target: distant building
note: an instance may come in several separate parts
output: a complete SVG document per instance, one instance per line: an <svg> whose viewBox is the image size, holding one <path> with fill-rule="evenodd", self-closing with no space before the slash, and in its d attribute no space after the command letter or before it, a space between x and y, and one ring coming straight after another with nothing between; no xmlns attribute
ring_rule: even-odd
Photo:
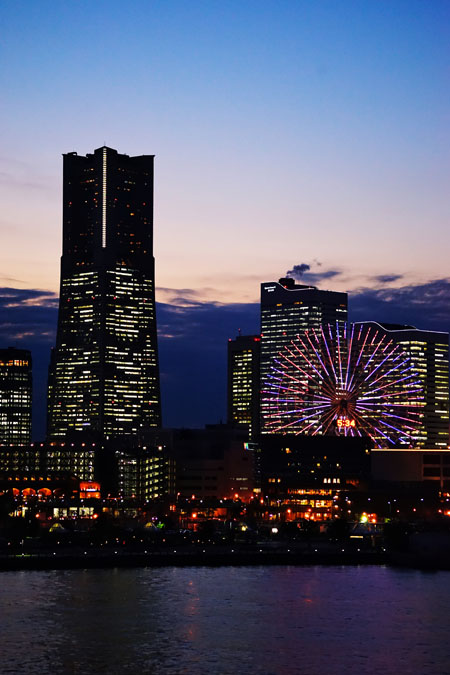
<svg viewBox="0 0 450 675"><path fill-rule="evenodd" d="M120 450L116 450L118 473L118 496L125 499L135 499L141 502L147 502L154 499L161 499L175 495L175 462L168 454L163 446L158 447L138 447Z"/></svg>
<svg viewBox="0 0 450 675"><path fill-rule="evenodd" d="M31 439L32 385L32 363L30 351L12 348L0 349L0 445L15 446L21 446L29 444Z"/></svg>
<svg viewBox="0 0 450 675"><path fill-rule="evenodd" d="M260 492L260 459L259 446L255 443L249 443L246 431L224 425L207 425L205 429L176 429L166 433L168 450L176 463L176 492L180 497L197 498L240 499L247 502L255 492Z"/></svg>
<svg viewBox="0 0 450 675"><path fill-rule="evenodd" d="M427 331L408 326L370 322L355 323L355 327L362 326L370 326L400 346L409 359L423 390L423 401L422 406L419 410L422 416L420 423L414 431L412 440L414 447L447 449L449 444L449 334L444 332ZM402 395L407 396L407 389Z"/></svg>
<svg viewBox="0 0 450 675"><path fill-rule="evenodd" d="M84 157L74 152L64 155L63 200L63 246L57 342L52 354L49 376L48 421L48 437L53 440L65 440L80 432L89 432L93 438L101 440L127 434L133 434L143 427L158 427L161 421L155 302L153 242L153 155L130 157L103 146Z"/></svg>
<svg viewBox="0 0 450 675"><path fill-rule="evenodd" d="M95 443L60 443L55 442L44 445L45 467L45 472L49 475L58 475L73 476L82 481L94 481L96 472L96 458L98 449Z"/></svg>
<svg viewBox="0 0 450 675"><path fill-rule="evenodd" d="M260 368L261 408L261 433L270 433L270 427L268 423L269 405L265 398L263 393L267 385L269 376L276 359L283 348L290 345L299 333L308 330L320 331L322 326L330 324L340 332L347 320L347 293L320 290L315 287L295 283L294 279L288 278L283 278L276 282L261 283L261 364Z"/></svg>
<svg viewBox="0 0 450 675"><path fill-rule="evenodd" d="M43 474L46 470L46 461L44 448L39 444L29 444L27 445L4 445L0 446L0 472L10 475L27 474Z"/></svg>
<svg viewBox="0 0 450 675"><path fill-rule="evenodd" d="M280 506L284 511L286 520L305 520L322 521L335 518L338 513L338 497L345 492L363 489L370 479L370 442L359 437L319 436L268 434L261 436L261 447L263 462L263 494L267 496L270 504Z"/></svg>
<svg viewBox="0 0 450 675"><path fill-rule="evenodd" d="M378 484L403 484L412 488L420 484L427 484L447 493L450 491L450 450L441 450L420 448L403 450L395 449L376 449L371 451L371 476L373 481Z"/></svg>
<svg viewBox="0 0 450 675"><path fill-rule="evenodd" d="M367 482L370 476L370 439L357 436L352 437L334 436L310 436L290 434L266 434L261 439L263 482L264 491L276 494L285 494L288 490L329 486L342 489L349 485L356 486Z"/></svg>
<svg viewBox="0 0 450 675"><path fill-rule="evenodd" d="M95 480L95 492L101 491L103 497L134 499L142 502L162 498L175 493L175 462L168 454L163 446L153 447L142 445L136 437L129 436L122 439L113 439L107 443L75 442L64 442L54 441L43 443L33 443L26 446L0 446L0 474L8 476L8 480L15 480L14 476L31 476L30 480L35 480L34 476L39 476L40 481L60 479L74 479L89 487Z"/></svg>
<svg viewBox="0 0 450 675"><path fill-rule="evenodd" d="M36 497L41 501L54 498L60 500L67 499L68 503L74 505L71 509L73 515L80 511L79 506L71 500L78 498L80 483L76 478L70 476L48 475L43 475L41 471L33 472L16 472L10 473L0 470L0 495L5 494L9 494L13 496L18 500L14 514L24 516L27 509L22 508L29 498L35 501ZM61 514L56 508L54 512L55 518Z"/></svg>
<svg viewBox="0 0 450 675"><path fill-rule="evenodd" d="M26 446L6 446L0 447L0 471L11 474L18 473L38 473L42 476L49 476L58 475L75 477L80 480L87 481L94 480L97 447L95 444L79 443L52 442L50 443L32 443Z"/></svg>
<svg viewBox="0 0 450 675"><path fill-rule="evenodd" d="M239 335L233 340L228 340L228 382L227 390L228 412L228 425L236 426L246 430L250 439L257 438L259 433L259 403L260 381L260 336L256 335L245 336Z"/></svg>

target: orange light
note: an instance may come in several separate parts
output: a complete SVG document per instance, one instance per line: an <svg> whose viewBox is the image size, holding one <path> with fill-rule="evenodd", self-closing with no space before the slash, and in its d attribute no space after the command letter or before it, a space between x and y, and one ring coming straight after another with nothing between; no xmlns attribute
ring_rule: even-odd
<svg viewBox="0 0 450 675"><path fill-rule="evenodd" d="M340 428L350 428L350 427L354 428L356 427L356 423L354 419L343 418L339 418L338 420L337 418L337 426Z"/></svg>
<svg viewBox="0 0 450 675"><path fill-rule="evenodd" d="M197 513L192 513L192 518L195 518L193 519L197 518Z"/></svg>

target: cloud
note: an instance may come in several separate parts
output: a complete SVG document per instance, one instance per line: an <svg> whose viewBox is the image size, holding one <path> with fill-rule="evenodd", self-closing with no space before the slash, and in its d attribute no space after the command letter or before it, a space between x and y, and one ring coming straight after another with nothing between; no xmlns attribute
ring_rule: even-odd
<svg viewBox="0 0 450 675"><path fill-rule="evenodd" d="M334 278L342 274L341 270L327 270L323 272L312 272L314 273L308 272L304 274L303 280L309 283L314 284L319 284L321 281Z"/></svg>
<svg viewBox="0 0 450 675"><path fill-rule="evenodd" d="M379 283L392 283L403 278L405 276L402 274L381 274L383 275L379 275L371 277L370 279L375 281Z"/></svg>
<svg viewBox="0 0 450 675"><path fill-rule="evenodd" d="M236 337L240 328L243 334L259 333L259 303L239 304L199 303L194 306L179 307L157 302L157 314L159 337L159 351L164 425L173 426L202 426L208 422L215 422L226 419L226 389L227 347L228 339Z"/></svg>
<svg viewBox="0 0 450 675"><path fill-rule="evenodd" d="M322 281L334 278L342 274L341 270L334 269L330 269L318 272L311 272L311 266L305 262L297 265L294 265L292 269L286 272L286 276L308 283L312 285L318 284ZM321 267L322 263L315 259L313 262L317 267Z"/></svg>
<svg viewBox="0 0 450 675"><path fill-rule="evenodd" d="M289 270L286 272L286 276L289 277L296 279L300 279L304 274L304 273L309 271L311 269L309 264L303 263L292 266L294 267L291 269L293 270Z"/></svg>
<svg viewBox="0 0 450 675"><path fill-rule="evenodd" d="M12 283L10 282L21 284L22 284L26 283L22 280L11 277L4 276L0 275L0 280L1 282L5 282ZM11 228L14 227L12 224Z"/></svg>
<svg viewBox="0 0 450 675"><path fill-rule="evenodd" d="M0 343L19 347L28 348L25 342L31 339L35 342L44 342L48 343L54 340L56 327L58 300L57 295L52 292L35 289L19 289L7 287L0 287Z"/></svg>
<svg viewBox="0 0 450 675"><path fill-rule="evenodd" d="M445 331L450 331L450 279L439 279L421 284L412 284L398 288L386 287L376 289L372 288L361 288L349 294L349 314L351 320L375 320L394 323L410 324L422 329Z"/></svg>
<svg viewBox="0 0 450 675"><path fill-rule="evenodd" d="M185 306L194 307L204 302L210 301L212 297L217 297L219 292L217 290L207 287L197 289L183 288L181 289L165 287L157 287L156 290L157 301L179 306Z"/></svg>
<svg viewBox="0 0 450 675"><path fill-rule="evenodd" d="M0 171L0 184L8 188L12 189L17 188L31 190L35 190L50 191L53 187L49 184L44 184L38 181L28 179L19 177L7 172Z"/></svg>
<svg viewBox="0 0 450 675"><path fill-rule="evenodd" d="M4 186L8 189L32 190L47 191L53 190L53 184L55 182L48 177L43 177L41 173L37 171L35 166L26 162L10 157L0 156L0 186Z"/></svg>

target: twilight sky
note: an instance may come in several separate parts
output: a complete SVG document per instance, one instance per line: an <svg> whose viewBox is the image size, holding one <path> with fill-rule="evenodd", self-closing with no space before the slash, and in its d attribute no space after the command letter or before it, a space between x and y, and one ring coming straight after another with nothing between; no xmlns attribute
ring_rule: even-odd
<svg viewBox="0 0 450 675"><path fill-rule="evenodd" d="M155 246L165 424L199 424L225 417L224 372L226 340L240 328L257 332L259 282L278 278L297 263L311 266L305 278L324 288L349 291L353 318L408 320L422 327L450 328L448 195L449 61L450 4L446 1L270 1L86 1L4 0L0 9L1 123L3 143L0 153L0 343L36 349L36 401L42 408L47 351L54 340L55 296L58 290L61 243L62 152L87 153L104 144L127 154L155 154ZM188 402L181 393L194 377Z"/></svg>

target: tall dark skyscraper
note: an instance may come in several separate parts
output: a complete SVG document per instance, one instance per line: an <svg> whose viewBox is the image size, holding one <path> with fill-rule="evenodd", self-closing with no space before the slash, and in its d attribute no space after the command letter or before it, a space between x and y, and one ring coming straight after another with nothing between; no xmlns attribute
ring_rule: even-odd
<svg viewBox="0 0 450 675"><path fill-rule="evenodd" d="M87 156L79 156L74 152L64 155L63 204L63 246L57 340L50 363L48 409L48 435L50 439L69 438L74 432L89 431L100 438L105 438L134 433L143 427L158 427L161 423L160 393L155 306L153 239L153 155L130 157L103 146Z"/></svg>
<svg viewBox="0 0 450 675"><path fill-rule="evenodd" d="M293 278L283 278L276 282L261 283L261 363L260 367L261 381L261 433L270 433L269 414L270 404L264 392L267 386L271 369L275 364L274 360L285 346L290 345L299 333L312 329L320 332L320 327L329 324L342 330L347 320L347 293L320 290L315 287L295 283ZM291 376L296 379L297 373L294 367Z"/></svg>

